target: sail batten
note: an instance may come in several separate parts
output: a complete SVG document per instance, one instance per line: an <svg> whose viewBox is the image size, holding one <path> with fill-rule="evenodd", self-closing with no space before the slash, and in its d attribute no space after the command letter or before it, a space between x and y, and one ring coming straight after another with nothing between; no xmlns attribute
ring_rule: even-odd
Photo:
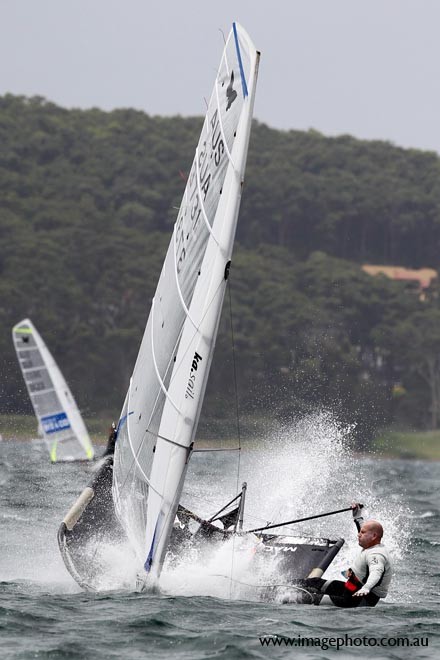
<svg viewBox="0 0 440 660"><path fill-rule="evenodd" d="M219 242L216 237L209 222L205 209L203 200L202 199L202 193L200 179L200 172L198 148L196 150L196 160L195 158L196 166L196 171L197 191L200 201L200 207L202 214L204 220L209 233L218 246Z"/></svg>

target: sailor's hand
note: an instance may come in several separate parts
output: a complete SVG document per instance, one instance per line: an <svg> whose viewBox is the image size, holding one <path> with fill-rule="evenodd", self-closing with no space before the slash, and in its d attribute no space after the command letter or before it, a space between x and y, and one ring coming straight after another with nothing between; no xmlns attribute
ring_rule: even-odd
<svg viewBox="0 0 440 660"><path fill-rule="evenodd" d="M364 587L362 588L353 594L353 597L362 597L367 596L370 592L370 590L368 588Z"/></svg>
<svg viewBox="0 0 440 660"><path fill-rule="evenodd" d="M361 509L363 508L363 504L357 503L352 503L351 505L353 517L354 518L360 517L361 513Z"/></svg>

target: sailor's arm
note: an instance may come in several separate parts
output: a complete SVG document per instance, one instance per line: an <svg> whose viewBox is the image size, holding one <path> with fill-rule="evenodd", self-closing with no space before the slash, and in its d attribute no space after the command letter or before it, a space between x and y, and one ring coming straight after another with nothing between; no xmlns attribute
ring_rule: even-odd
<svg viewBox="0 0 440 660"><path fill-rule="evenodd" d="M359 597L367 595L380 581L385 571L385 558L382 554L374 553L367 555L366 559L369 571L367 580L363 587L353 595Z"/></svg>
<svg viewBox="0 0 440 660"><path fill-rule="evenodd" d="M359 503L352 503L352 512L354 521L358 531L359 532L364 522L364 520L362 516L362 511L363 505Z"/></svg>

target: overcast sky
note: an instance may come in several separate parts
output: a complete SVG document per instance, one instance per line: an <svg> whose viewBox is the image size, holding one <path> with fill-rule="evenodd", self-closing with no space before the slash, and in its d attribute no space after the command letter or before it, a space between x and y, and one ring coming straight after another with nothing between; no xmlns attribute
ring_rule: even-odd
<svg viewBox="0 0 440 660"><path fill-rule="evenodd" d="M227 34L233 20L241 22L262 54L254 116L272 127L286 129L316 129L327 135L348 133L360 138L388 140L398 145L440 151L440 0L220 0L7 0L0 0L0 94L40 95L65 107L97 107L107 110L122 107L133 107L151 114L205 115L204 97L209 97L223 46L222 30Z"/></svg>

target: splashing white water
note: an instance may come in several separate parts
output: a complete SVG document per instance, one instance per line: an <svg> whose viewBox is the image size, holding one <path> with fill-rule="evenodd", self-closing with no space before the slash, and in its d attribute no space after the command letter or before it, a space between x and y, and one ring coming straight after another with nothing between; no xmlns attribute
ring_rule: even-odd
<svg viewBox="0 0 440 660"><path fill-rule="evenodd" d="M384 541L396 563L405 558L405 551L413 522L412 513L402 502L402 485L394 475L384 476L385 461L356 456L350 449L350 428L343 428L329 413L321 413L281 427L270 433L262 440L243 443L239 475L237 471L237 453L202 453L193 455L188 473L183 504L203 517L209 517L237 494L243 480L248 482L244 528L248 529L350 506L352 501L363 501L367 506L367 514L383 523L385 530ZM3 512L2 528L8 543L1 562L0 579L25 579L43 584L51 591L71 592L80 590L65 569L56 542L56 531L71 502L90 479L81 466L51 466L36 462L31 473L22 472L20 456L12 446L7 461L2 462L3 475L10 484L21 484L7 496L8 506ZM256 570L255 555L258 551L258 540L250 534L246 541L234 539L201 557L191 550L179 564L167 561L159 584L166 593L180 595L211 595L227 599L260 600L262 584L283 583L283 579L269 563ZM325 574L330 578L340 578L340 572L348 566L359 549L351 512L276 529L274 533L346 539L346 543ZM99 550L102 561L113 570L105 572L99 590L133 589L135 568L130 553L104 544ZM408 601L408 586L400 579L393 582L389 600ZM24 477L32 479L29 496L23 483Z"/></svg>
<svg viewBox="0 0 440 660"><path fill-rule="evenodd" d="M375 480L375 461L359 458L349 449L351 428L344 428L328 413L320 413L303 419L296 423L279 428L257 446L242 452L240 477L237 482L235 465L229 460L223 461L223 473L209 464L212 458L201 459L203 465L194 470L187 481L190 506L198 513L206 515L207 502L211 507L210 515L235 494L234 489L243 480L248 482L245 521L245 528L250 529L272 523L295 519L348 507L356 500L367 504L364 517L381 520L386 532L384 540L394 560L401 559L409 536L408 511L400 502L398 492L382 498ZM183 595L213 595L218 597L258 600L262 595L261 585L278 583L283 585L283 577L270 565L260 565L256 575L254 553L258 550L256 537L252 535L245 546L240 542L229 541L205 557L197 558L190 552L179 565L165 565L161 580L162 588L168 593ZM275 533L336 539L342 537L346 539L346 543L327 571L326 576L333 579L342 579L340 572L348 567L359 548L351 513L347 512L301 524L275 529Z"/></svg>

